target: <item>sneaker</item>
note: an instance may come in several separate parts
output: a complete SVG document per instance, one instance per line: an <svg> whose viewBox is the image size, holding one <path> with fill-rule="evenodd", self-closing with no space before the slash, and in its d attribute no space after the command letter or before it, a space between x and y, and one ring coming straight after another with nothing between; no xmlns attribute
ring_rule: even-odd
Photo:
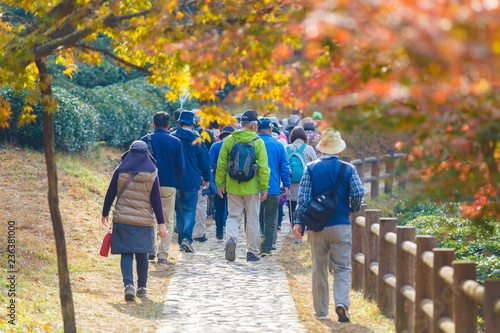
<svg viewBox="0 0 500 333"><path fill-rule="evenodd" d="M208 239L205 234L201 237L195 238L194 239L194 240L200 242L204 242L208 240Z"/></svg>
<svg viewBox="0 0 500 333"><path fill-rule="evenodd" d="M218 234L217 233L216 238L218 241L222 241L223 240L223 236L221 233L220 235Z"/></svg>
<svg viewBox="0 0 500 333"><path fill-rule="evenodd" d="M303 243L302 239L300 240L294 239L294 243L297 244L302 244Z"/></svg>
<svg viewBox="0 0 500 333"><path fill-rule="evenodd" d="M261 257L267 257L272 256L272 253L261 253Z"/></svg>
<svg viewBox="0 0 500 333"><path fill-rule="evenodd" d="M182 247L185 251L186 252L191 253L195 252L194 249L191 244L187 239L184 239L181 244L181 249Z"/></svg>
<svg viewBox="0 0 500 333"><path fill-rule="evenodd" d="M260 259L260 258L252 253L247 253L247 262L252 262L259 261Z"/></svg>
<svg viewBox="0 0 500 333"><path fill-rule="evenodd" d="M180 252L186 252L184 248L181 246L180 248Z"/></svg>
<svg viewBox="0 0 500 333"><path fill-rule="evenodd" d="M338 319L339 322L350 322L350 316L348 312L348 307L347 307L342 304L338 304L340 305L336 306L336 312L339 318Z"/></svg>
<svg viewBox="0 0 500 333"><path fill-rule="evenodd" d="M139 287L137 290L137 294L136 292L137 297L142 298L148 297L147 296L147 289L144 287Z"/></svg>
<svg viewBox="0 0 500 333"><path fill-rule="evenodd" d="M155 259L155 254L148 254L148 258L151 262L152 261Z"/></svg>
<svg viewBox="0 0 500 333"><path fill-rule="evenodd" d="M134 301L135 299L135 289L133 285L127 285L124 289L125 296L125 300L128 301Z"/></svg>
<svg viewBox="0 0 500 333"><path fill-rule="evenodd" d="M168 264L168 263L167 259L158 259L157 263L160 264Z"/></svg>
<svg viewBox="0 0 500 333"><path fill-rule="evenodd" d="M236 257L236 252L235 254L236 247L236 243L233 238L231 238L227 241L225 251L225 256L226 260L231 261L235 261Z"/></svg>

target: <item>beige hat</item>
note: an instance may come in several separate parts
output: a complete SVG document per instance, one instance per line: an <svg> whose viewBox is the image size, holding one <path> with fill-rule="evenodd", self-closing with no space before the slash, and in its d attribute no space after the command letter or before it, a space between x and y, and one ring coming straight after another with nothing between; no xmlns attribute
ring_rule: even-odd
<svg viewBox="0 0 500 333"><path fill-rule="evenodd" d="M317 149L325 154L332 155L337 154L343 151L346 147L346 143L341 137L340 132L331 128L327 128L322 132L319 143L318 142Z"/></svg>

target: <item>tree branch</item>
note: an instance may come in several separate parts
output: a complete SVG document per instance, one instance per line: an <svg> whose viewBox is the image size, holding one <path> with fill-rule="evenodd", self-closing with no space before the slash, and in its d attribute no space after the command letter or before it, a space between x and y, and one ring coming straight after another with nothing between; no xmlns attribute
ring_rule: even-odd
<svg viewBox="0 0 500 333"><path fill-rule="evenodd" d="M57 21L71 14L75 6L76 0L64 0L54 7L47 13L46 17L48 17ZM40 30L44 31L50 27L52 23L37 20L20 33L20 36L23 37L27 36L35 31Z"/></svg>
<svg viewBox="0 0 500 333"><path fill-rule="evenodd" d="M56 50L64 46L67 47L73 45L82 39L86 37L92 33L92 29L87 27L83 29L77 30L63 37L52 40L43 45L35 46L33 50L33 54L36 59L40 59L46 57L51 54Z"/></svg>
<svg viewBox="0 0 500 333"><path fill-rule="evenodd" d="M95 46L86 44L78 44L73 46L77 48L91 50L99 52L123 64L149 76L151 76L152 72L148 70L148 68L135 65L117 56L109 50Z"/></svg>
<svg viewBox="0 0 500 333"><path fill-rule="evenodd" d="M113 14L106 16L103 20L104 25L111 28L115 28L122 22L126 20L128 20L132 18L145 15L152 11L154 7L149 9L141 11L142 12L133 13L125 15L116 16Z"/></svg>

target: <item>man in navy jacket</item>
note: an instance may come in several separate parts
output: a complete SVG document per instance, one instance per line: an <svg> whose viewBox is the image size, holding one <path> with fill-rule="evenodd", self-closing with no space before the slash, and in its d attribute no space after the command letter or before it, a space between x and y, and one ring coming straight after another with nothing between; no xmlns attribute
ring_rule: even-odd
<svg viewBox="0 0 500 333"><path fill-rule="evenodd" d="M324 229L318 232L308 231L308 240L310 245L313 264L312 281L313 303L317 319L327 319L329 308L329 292L328 271L329 261L333 264L334 277L333 290L335 304L339 322L350 322L350 317L348 311L350 305L349 292L351 284L351 251L352 247L350 213L360 209L365 191L354 166L339 159L337 155L345 149L346 145L339 132L329 127L322 133L317 148L323 154L318 160L308 163L300 183L298 201L295 215L293 232L296 239L301 239L302 219L313 197L331 191L335 186L343 163L347 169L341 178L336 191L338 201L334 211L326 223Z"/></svg>
<svg viewBox="0 0 500 333"><path fill-rule="evenodd" d="M167 263L169 249L173 233L174 223L176 187L182 180L184 176L185 161L182 143L180 140L170 135L167 130L170 124L170 117L167 112L161 111L154 115L153 119L154 133L141 137L141 140L147 143L152 154L156 160L156 166L158 170L158 175L160 183L160 189L164 216L167 232L167 236L161 239L158 248L158 263ZM150 254L150 259L154 259L154 254Z"/></svg>
<svg viewBox="0 0 500 333"><path fill-rule="evenodd" d="M282 144L272 137L272 125L269 118L262 117L259 119L260 123L258 130L259 135L264 141L268 157L268 165L270 169L270 173L268 193L267 199L261 203L261 229L264 235L265 239L262 245L261 257L270 256L274 239L275 232L277 227L277 223L281 182L283 183L284 193L281 195L286 195L291 182L290 177L290 168L286 152Z"/></svg>
<svg viewBox="0 0 500 333"><path fill-rule="evenodd" d="M182 181L177 186L177 190L175 208L177 219L178 243L183 251L190 252L194 252L192 245L193 240L192 235L195 222L196 209L198 198L198 192L202 183L204 189L208 188L211 170L208 151L201 138L197 132L193 130L195 123L195 113L183 110L180 114L178 121L178 129L172 134L181 140L186 161L185 170L186 174Z"/></svg>

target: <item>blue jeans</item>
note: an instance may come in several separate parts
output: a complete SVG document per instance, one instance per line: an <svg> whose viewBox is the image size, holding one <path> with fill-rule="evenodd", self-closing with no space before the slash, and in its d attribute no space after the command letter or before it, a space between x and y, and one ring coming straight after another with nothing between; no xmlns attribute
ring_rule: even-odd
<svg viewBox="0 0 500 333"><path fill-rule="evenodd" d="M136 262L137 266L137 277L138 275L137 284L138 288L142 287L146 288L147 284L148 270L148 253L135 253ZM121 256L121 269L123 278L124 288L128 285L134 286L133 275L133 259L134 253L122 253Z"/></svg>
<svg viewBox="0 0 500 333"><path fill-rule="evenodd" d="M177 190L176 197L175 205L176 217L178 236L178 244L180 245L185 238L191 243L193 242L192 235L193 229L195 224L196 208L198 200L198 191L189 191Z"/></svg>
<svg viewBox="0 0 500 333"><path fill-rule="evenodd" d="M227 214L228 214L227 209L227 194L223 192L223 198L220 198L217 193L214 196L215 209L215 213L216 235L219 236L223 236L223 231L226 224Z"/></svg>

